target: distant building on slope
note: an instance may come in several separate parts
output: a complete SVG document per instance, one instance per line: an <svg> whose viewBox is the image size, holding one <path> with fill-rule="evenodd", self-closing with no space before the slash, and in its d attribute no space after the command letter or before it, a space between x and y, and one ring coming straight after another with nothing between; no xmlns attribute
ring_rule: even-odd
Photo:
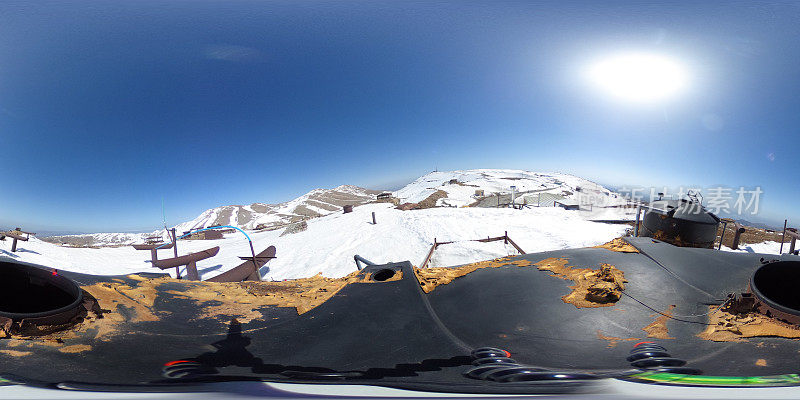
<svg viewBox="0 0 800 400"><path fill-rule="evenodd" d="M577 201L570 199L564 198L562 199L554 200L554 204L556 207L560 207L565 209L568 210L580 210L580 205Z"/></svg>
<svg viewBox="0 0 800 400"><path fill-rule="evenodd" d="M377 195L376 200L377 203L390 203L395 205L399 205L401 201L397 198L393 197L392 193L390 192L384 192Z"/></svg>

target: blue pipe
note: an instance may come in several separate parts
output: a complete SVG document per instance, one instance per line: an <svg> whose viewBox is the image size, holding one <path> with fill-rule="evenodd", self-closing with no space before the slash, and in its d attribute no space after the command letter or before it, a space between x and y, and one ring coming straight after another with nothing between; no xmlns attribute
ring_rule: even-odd
<svg viewBox="0 0 800 400"><path fill-rule="evenodd" d="M229 226L220 226L200 229L198 230L192 231L179 237L174 239L171 243L174 245L177 240L183 238L192 234L192 233L223 228L229 228L237 230L246 236L250 247L254 265L257 265L256 258L252 241L250 237L246 232L239 228L234 226ZM162 247L170 243L164 243L156 248L156 250ZM258 273L259 281L261 278L260 273Z"/></svg>
<svg viewBox="0 0 800 400"><path fill-rule="evenodd" d="M215 227L205 228L193 231L191 231L175 239L181 239L192 234L193 233L224 228L229 228L237 230L244 234L252 247L252 241L250 237L246 232L239 228L234 226L217 226ZM162 247L174 242L174 241L167 243L165 243L157 247L156 249L160 249Z"/></svg>

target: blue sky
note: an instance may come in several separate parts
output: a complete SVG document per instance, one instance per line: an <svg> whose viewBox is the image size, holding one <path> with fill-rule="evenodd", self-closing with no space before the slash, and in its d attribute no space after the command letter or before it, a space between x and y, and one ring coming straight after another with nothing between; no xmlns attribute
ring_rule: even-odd
<svg viewBox="0 0 800 400"><path fill-rule="evenodd" d="M668 2L664 4L616 2L501 2L121 1L0 2L0 226L19 225L33 230L114 231L153 229L160 225L162 198L169 224L191 219L204 210L218 205L285 201L314 188L351 184L376 188L391 187L435 169L508 168L569 172L610 185L762 187L760 219L800 221L794 202L800 191L791 161L800 147L800 43L799 6L758 2ZM654 104L621 103L589 86L581 74L591 61L619 51L655 52L679 60L691 76L688 89L676 98Z"/></svg>

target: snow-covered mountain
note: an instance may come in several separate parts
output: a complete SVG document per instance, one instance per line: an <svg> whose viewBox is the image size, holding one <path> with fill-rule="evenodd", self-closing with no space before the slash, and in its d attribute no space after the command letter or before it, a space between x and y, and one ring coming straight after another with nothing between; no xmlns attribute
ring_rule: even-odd
<svg viewBox="0 0 800 400"><path fill-rule="evenodd" d="M495 169L478 169L428 173L392 194L403 203L427 203L425 208L434 207L461 207L469 205L481 207L494 207L498 203L509 203L511 199L511 186L515 186L515 204L552 206L554 201L576 204L580 206L579 215L585 219L597 221L632 219L632 209L615 208L628 203L622 196L586 179L566 174L554 173L542 173L519 170ZM347 204L360 205L374 201L380 192L350 185L344 185L331 189L316 189L288 202L276 204L255 203L248 205L228 205L206 210L195 219L174 226L179 234L190 230L220 225L230 225L249 230L267 230L278 229L293 223L338 212ZM47 242L78 247L120 246L143 242L148 237L161 236L168 241L168 235L162 230L148 233L103 233L55 236L43 238Z"/></svg>
<svg viewBox="0 0 800 400"><path fill-rule="evenodd" d="M442 190L447 195L436 200L436 206L457 206L476 205L483 198L490 198L499 194L506 203L510 202L511 187L514 186L515 204L529 203L552 204L553 200L569 200L579 205L595 207L613 207L627 204L626 200L620 195L609 190L598 184L576 176L557 173L542 173L519 170L495 169L475 169L428 173L394 193L395 197L399 198L402 203L417 203ZM476 191L482 191L483 195L476 195Z"/></svg>
<svg viewBox="0 0 800 400"><path fill-rule="evenodd" d="M229 205L206 210L193 220L179 224L175 227L178 234L191 230L219 225L230 225L250 230L257 229L277 229L298 221L326 215L342 210L342 206L349 204L360 205L373 201L380 192L350 185L342 185L332 189L315 189L297 198L287 202L276 204L256 203L248 205ZM120 246L143 242L147 237L160 236L168 241L168 236L163 229L147 233L100 233L53 236L41 238L47 242L77 247L99 247Z"/></svg>
<svg viewBox="0 0 800 400"><path fill-rule="evenodd" d="M63 235L40 237L41 240L47 242L55 244L60 244L69 247L109 247L130 245L136 243L143 243L147 238L155 236L160 236L167 241L168 237L163 229L157 231L146 233L97 233L85 234Z"/></svg>
<svg viewBox="0 0 800 400"><path fill-rule="evenodd" d="M283 230L263 230L249 234L257 252L274 244L279 256L261 270L266 280L293 279L321 274L331 277L343 276L356 270L352 255L357 254L377 263L408 260L419 265L427 254L434 240L452 242L437 249L431 260L432 266L451 266L514 254L517 250L502 241L483 243L470 240L490 236L500 236L505 232L528 253L598 245L625 234L628 225L595 222L619 218L619 214L604 216L631 209L617 206L626 204L622 196L584 179L569 175L503 170L471 170L429 173L394 193L403 202L423 202L438 191L433 207L406 211L390 203L365 204L346 214L339 212L340 205L371 201L376 192L349 186L342 186L329 190L316 190L289 202L273 205L228 206L208 210L195 220L179 225L182 230L220 224L234 224L248 228L271 223L275 225L318 214L329 214L308 220L305 228L286 235ZM139 272L161 272L150 265L150 253L127 246L95 249L69 248L44 242L35 237L20 243L17 252L11 253L11 241L0 242L0 256L65 270L94 274L112 275ZM180 255L219 245L220 250L217 256L197 263L201 277L208 278L239 265L243 256L250 254L249 242L240 233L232 233L221 239L205 241L182 241L178 243ZM98 241L113 241L118 244L140 242L153 233L80 235ZM489 202L478 204L497 194L509 193L511 184L516 186L516 204L528 202L529 207L495 207ZM579 211L553 207L552 202L537 204L528 201L546 193L548 198L569 199L582 206ZM767 242L748 246L743 250L777 254L779 242ZM602 210L603 218L590 218L593 210ZM484 196L476 196L475 190L484 190ZM372 223L372 212L376 215L376 224Z"/></svg>
<svg viewBox="0 0 800 400"><path fill-rule="evenodd" d="M277 204L256 203L244 206L238 205L223 206L207 210L193 220L177 225L177 231L181 232L218 225L228 225L235 226L245 229L276 229L301 220L322 216L341 211L344 205L360 205L373 201L380 192L350 185L342 185L332 189L315 189L293 200Z"/></svg>

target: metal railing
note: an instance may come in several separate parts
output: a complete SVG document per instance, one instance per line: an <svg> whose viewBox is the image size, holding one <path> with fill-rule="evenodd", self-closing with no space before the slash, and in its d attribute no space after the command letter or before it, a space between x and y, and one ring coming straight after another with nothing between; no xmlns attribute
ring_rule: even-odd
<svg viewBox="0 0 800 400"><path fill-rule="evenodd" d="M370 266L377 265L377 264L368 260L364 258L359 255L354 255L354 259L358 270L362 270L365 266ZM362 262L364 265L363 267L361 264Z"/></svg>
<svg viewBox="0 0 800 400"><path fill-rule="evenodd" d="M503 240L506 244L510 244L521 254L526 254L524 250L522 250L508 235L506 230L503 236L495 237L488 237L484 239L477 239L463 240L443 242L438 242L436 238L434 238L434 242L422 263L419 268L426 268L430 261L434 252L440 245L456 243L461 242L490 242Z"/></svg>

